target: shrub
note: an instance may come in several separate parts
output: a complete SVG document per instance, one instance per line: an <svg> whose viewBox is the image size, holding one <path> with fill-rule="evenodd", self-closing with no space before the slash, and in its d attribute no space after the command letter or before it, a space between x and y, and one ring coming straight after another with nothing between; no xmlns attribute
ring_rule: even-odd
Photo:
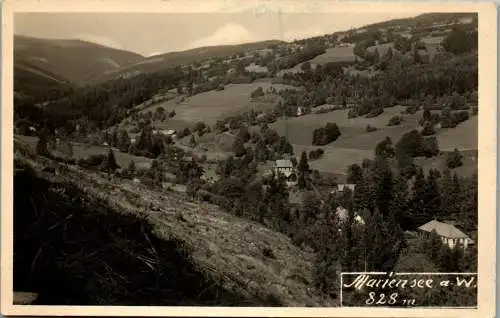
<svg viewBox="0 0 500 318"><path fill-rule="evenodd" d="M424 127L421 133L424 136L429 136L435 134L436 131L435 130L434 125L430 122L426 122L424 125Z"/></svg>
<svg viewBox="0 0 500 318"><path fill-rule="evenodd" d="M106 159L107 161L107 156L105 155L100 154L98 155L92 155L86 158L82 158L78 159L77 164L80 166L85 168L90 167L97 167L101 165Z"/></svg>
<svg viewBox="0 0 500 318"><path fill-rule="evenodd" d="M325 145L334 141L341 135L341 133L338 127L335 123L328 123L325 127L319 128L314 130L313 135L313 142L312 140L313 145Z"/></svg>
<svg viewBox="0 0 500 318"><path fill-rule="evenodd" d="M373 109L373 110L368 113L365 117L368 118L372 118L376 117L380 115L384 112L384 109L380 107L380 108Z"/></svg>
<svg viewBox="0 0 500 318"><path fill-rule="evenodd" d="M258 87L256 90L251 93L251 98L257 98L265 95L263 90L262 87Z"/></svg>
<svg viewBox="0 0 500 318"><path fill-rule="evenodd" d="M394 115L396 116L391 117L387 125L389 126L393 126L398 125L401 123L402 119L402 117L400 116Z"/></svg>
<svg viewBox="0 0 500 318"><path fill-rule="evenodd" d="M324 150L322 148L318 148L314 150L311 150L309 154L309 158L312 160L318 159L324 154Z"/></svg>
<svg viewBox="0 0 500 318"><path fill-rule="evenodd" d="M353 108L351 108L348 112L348 118L350 119L358 117L359 115L357 110Z"/></svg>

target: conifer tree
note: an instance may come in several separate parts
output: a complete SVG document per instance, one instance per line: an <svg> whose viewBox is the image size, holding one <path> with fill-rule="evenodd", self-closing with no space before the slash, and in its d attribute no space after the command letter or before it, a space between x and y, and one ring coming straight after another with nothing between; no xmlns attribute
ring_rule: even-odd
<svg viewBox="0 0 500 318"><path fill-rule="evenodd" d="M441 200L438 186L437 182L438 176L438 172L433 169L429 171L429 173L426 182L425 182L423 199L425 206L425 213L433 217L437 218L440 213L441 204Z"/></svg>
<svg viewBox="0 0 500 318"><path fill-rule="evenodd" d="M309 163L308 165L307 155L305 151L303 151L301 155L301 157L297 167L299 173L298 180L298 184L299 188L303 189L307 186L306 177L310 170Z"/></svg>

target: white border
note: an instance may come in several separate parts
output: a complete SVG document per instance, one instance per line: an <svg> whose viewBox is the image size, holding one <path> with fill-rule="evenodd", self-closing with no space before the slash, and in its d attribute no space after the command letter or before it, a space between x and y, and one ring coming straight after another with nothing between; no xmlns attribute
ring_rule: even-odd
<svg viewBox="0 0 500 318"><path fill-rule="evenodd" d="M317 317L321 316L392 317L493 317L495 305L495 259L496 251L493 247L496 235L496 142L496 137L497 71L497 12L495 4L472 2L384 2L352 2L297 0L275 0L269 1L249 0L171 0L167 1L145 0L56 0L7 0L2 3L2 133L2 208L1 222L2 230L1 268L2 272L1 309L3 315L96 316L247 316ZM184 12L237 12L243 10L291 13L324 12L439 12L479 12L479 18L479 133L479 191L478 222L480 230L478 234L478 282L481 287L478 291L478 310L418 309L341 308L297 308L191 307L61 306L28 306L12 305L13 296L12 289L12 237L13 125L12 92L13 79L12 60L13 36L13 12Z"/></svg>

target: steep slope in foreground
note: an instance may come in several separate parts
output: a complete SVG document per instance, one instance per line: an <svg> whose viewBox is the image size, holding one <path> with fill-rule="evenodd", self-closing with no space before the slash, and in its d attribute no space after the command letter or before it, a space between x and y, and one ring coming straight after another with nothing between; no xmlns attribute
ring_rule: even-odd
<svg viewBox="0 0 500 318"><path fill-rule="evenodd" d="M15 195L15 263L14 287L16 291L38 292L38 304L164 305L309 306L337 306L333 300L325 301L312 288L312 261L315 257L295 247L288 238L263 227L220 211L217 206L191 202L180 195L156 192L128 181L110 181L105 177L72 168L58 176L47 172L41 172L43 165L39 157L36 162L19 155L16 160Z"/></svg>

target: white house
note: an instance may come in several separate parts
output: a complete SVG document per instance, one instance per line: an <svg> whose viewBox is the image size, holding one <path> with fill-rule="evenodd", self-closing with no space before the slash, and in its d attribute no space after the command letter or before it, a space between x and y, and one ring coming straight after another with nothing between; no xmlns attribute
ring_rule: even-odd
<svg viewBox="0 0 500 318"><path fill-rule="evenodd" d="M294 173L294 169L293 164L289 159L278 159L280 160L276 160L275 165L273 169L276 174L276 175L280 173L284 175L287 179L288 178Z"/></svg>
<svg viewBox="0 0 500 318"><path fill-rule="evenodd" d="M440 222L436 220L433 220L419 227L418 229L421 233L425 235L434 231L438 234L443 243L449 246L449 248L454 248L455 246L459 246L465 249L474 242L471 238L451 224Z"/></svg>

